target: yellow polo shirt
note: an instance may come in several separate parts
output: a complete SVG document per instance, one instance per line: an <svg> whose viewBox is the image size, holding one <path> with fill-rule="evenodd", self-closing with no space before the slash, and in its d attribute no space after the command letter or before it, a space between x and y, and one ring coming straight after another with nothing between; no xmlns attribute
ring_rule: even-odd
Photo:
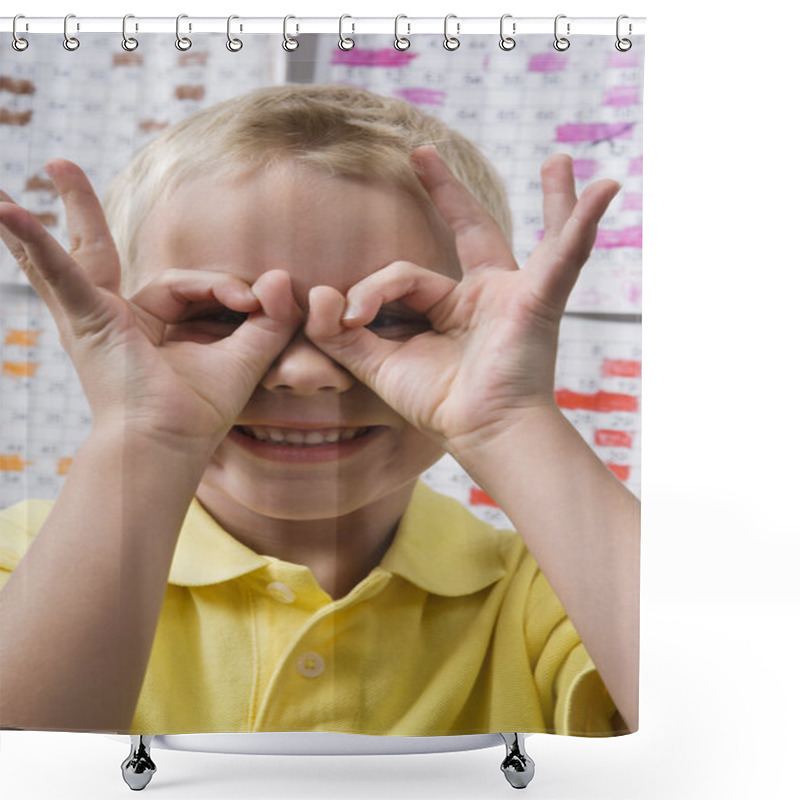
<svg viewBox="0 0 800 800"><path fill-rule="evenodd" d="M500 531L478 520L457 502L439 495L420 482L384 560L346 596L335 601L321 589L308 568L255 553L226 533L196 501L191 505L179 538L151 657L131 731L146 734L270 731L315 731L414 736L516 731L587 735L613 735L615 709L597 671L550 586L516 532ZM2 513L2 579L8 578L53 504L30 500Z"/></svg>

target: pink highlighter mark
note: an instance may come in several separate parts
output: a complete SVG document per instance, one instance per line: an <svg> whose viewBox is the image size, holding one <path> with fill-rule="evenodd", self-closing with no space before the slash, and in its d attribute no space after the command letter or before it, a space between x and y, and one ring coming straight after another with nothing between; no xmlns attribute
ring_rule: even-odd
<svg viewBox="0 0 800 800"><path fill-rule="evenodd" d="M616 138L628 139L632 137L634 123L570 123L558 126L556 134L556 141L564 143L587 142L595 143Z"/></svg>
<svg viewBox="0 0 800 800"><path fill-rule="evenodd" d="M643 175L643 156L639 156L630 160L629 164L628 173L630 175Z"/></svg>
<svg viewBox="0 0 800 800"><path fill-rule="evenodd" d="M627 68L638 67L640 64L638 51L632 48L626 52L621 52L614 50L609 56L607 66L613 68Z"/></svg>
<svg viewBox="0 0 800 800"><path fill-rule="evenodd" d="M623 198L622 210L639 211L643 210L643 195L640 193L626 193Z"/></svg>
<svg viewBox="0 0 800 800"><path fill-rule="evenodd" d="M413 104L420 105L443 105L447 95L445 91L422 88L416 88L410 87L395 91L395 95Z"/></svg>
<svg viewBox="0 0 800 800"><path fill-rule="evenodd" d="M573 162L573 169L575 178L581 180L587 180L592 178L596 173L598 169L598 164L595 160L589 159L575 159Z"/></svg>
<svg viewBox="0 0 800 800"><path fill-rule="evenodd" d="M404 67L417 57L419 53L404 51L398 51L393 48L385 48L377 50L365 49L356 47L348 51L344 51L338 48L334 50L331 63L335 65L340 64L353 67Z"/></svg>
<svg viewBox="0 0 800 800"><path fill-rule="evenodd" d="M594 247L604 249L622 247L642 248L642 226L632 226L622 229L613 230L609 229L602 229L598 231L597 236Z"/></svg>
<svg viewBox="0 0 800 800"><path fill-rule="evenodd" d="M527 70L530 72L540 72L547 73L560 71L565 68L567 61L563 54L553 53L533 54L529 60Z"/></svg>
<svg viewBox="0 0 800 800"><path fill-rule="evenodd" d="M603 105L617 107L623 107L640 104L639 94L639 90L638 86L618 86L609 88L604 95Z"/></svg>

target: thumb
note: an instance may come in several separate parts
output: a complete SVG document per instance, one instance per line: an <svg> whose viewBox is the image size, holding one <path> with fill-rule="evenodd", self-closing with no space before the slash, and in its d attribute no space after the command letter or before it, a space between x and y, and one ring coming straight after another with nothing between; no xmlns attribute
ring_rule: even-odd
<svg viewBox="0 0 800 800"><path fill-rule="evenodd" d="M364 327L346 327L341 322L346 306L346 298L334 288L327 286L316 286L309 291L309 309L305 330L306 336L322 351L345 368L355 377L370 388L379 393L378 385L382 366L391 355L395 353L402 343L381 338Z"/></svg>
<svg viewBox="0 0 800 800"><path fill-rule="evenodd" d="M262 275L252 287L252 291L261 304L261 308L248 316L247 320L227 337L212 345L226 351L244 364L253 383L257 382L289 343L302 323L303 315L293 296L290 275L282 270L272 270Z"/></svg>

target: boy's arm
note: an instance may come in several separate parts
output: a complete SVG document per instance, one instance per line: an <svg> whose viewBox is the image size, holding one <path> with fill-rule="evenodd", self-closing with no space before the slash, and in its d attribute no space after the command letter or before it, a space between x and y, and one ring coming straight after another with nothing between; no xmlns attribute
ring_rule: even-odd
<svg viewBox="0 0 800 800"><path fill-rule="evenodd" d="M639 502L612 474L555 406L536 407L488 440L452 454L503 509L538 562L590 654L629 731L638 729L639 599Z"/></svg>
<svg viewBox="0 0 800 800"><path fill-rule="evenodd" d="M163 270L129 300L120 294L120 262L99 203L85 175L72 163L54 160L47 168L64 202L73 250L67 254L34 217L0 192L0 235L55 319L62 342L75 367L92 410L93 427L46 522L0 596L2 619L0 725L16 728L122 730L129 728L152 643L174 547L185 513L211 455L232 426L270 364L292 338L303 316L293 299L289 275L276 269L263 275L251 286L228 274L194 270ZM197 333L198 319L230 309L247 318L221 333Z"/></svg>
<svg viewBox="0 0 800 800"><path fill-rule="evenodd" d="M638 503L597 458L556 407L553 393L559 324L570 292L592 248L599 221L620 186L611 180L595 181L576 197L571 159L556 155L542 166L545 234L523 269L519 269L498 225L440 159L433 148L423 147L413 153L421 181L451 231L464 278L459 282L425 265L396 262L360 281L343 297L330 287L312 289L306 332L312 340L370 387L403 416L449 451L508 513L547 576L586 645L630 730L636 729L638 634ZM383 306L396 301L427 318L431 330L404 341L384 340L366 328Z"/></svg>
<svg viewBox="0 0 800 800"><path fill-rule="evenodd" d="M0 696L0 725L26 729L126 732L130 726L151 649L178 532L208 456L183 452L119 429L94 430L74 460L68 479L41 531L3 589L0 607L2 692Z"/></svg>

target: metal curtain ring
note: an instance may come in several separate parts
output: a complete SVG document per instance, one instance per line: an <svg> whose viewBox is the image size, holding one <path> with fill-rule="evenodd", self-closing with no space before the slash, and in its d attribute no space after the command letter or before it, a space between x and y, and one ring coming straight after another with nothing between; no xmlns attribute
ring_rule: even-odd
<svg viewBox="0 0 800 800"><path fill-rule="evenodd" d="M138 40L133 37L129 37L127 33L127 23L129 19L133 19L135 15L128 14L123 17L122 28L122 41L121 45L124 50L131 52L137 49L139 44ZM138 30L138 24L134 27Z"/></svg>
<svg viewBox="0 0 800 800"><path fill-rule="evenodd" d="M560 14L555 17L554 26L554 47L557 51L562 52L566 51L570 46L570 42L568 38L560 36L558 29L560 20L568 18L564 14ZM569 35L570 31L570 23L567 21L566 30L566 34Z"/></svg>
<svg viewBox="0 0 800 800"><path fill-rule="evenodd" d="M618 51L625 52L631 49L632 43L630 39L621 37L620 33L621 27L621 21L624 19L629 19L627 15L621 15L617 17L616 26L616 39L615 46ZM632 34L632 26L630 22L628 22L628 35Z"/></svg>
<svg viewBox="0 0 800 800"><path fill-rule="evenodd" d="M180 30L180 24L182 19L188 18L188 14L179 14L176 20L176 40L175 45L178 50L183 51L187 51L192 47L192 42L190 38L182 36ZM191 23L189 23L189 32L191 32Z"/></svg>
<svg viewBox="0 0 800 800"><path fill-rule="evenodd" d="M232 15L228 17L227 24L227 38L226 47L231 52L237 52L241 50L243 46L242 40L233 37L231 31L231 24L233 19L239 19L238 15Z"/></svg>
<svg viewBox="0 0 800 800"><path fill-rule="evenodd" d="M451 19L457 19L456 14L449 14L445 16L444 25L444 39L443 44L444 48L450 51L456 51L460 46L460 40L455 36L450 36L448 32L448 24ZM460 33L460 24L457 20L456 25L456 34Z"/></svg>
<svg viewBox="0 0 800 800"><path fill-rule="evenodd" d="M399 51L404 51L410 48L411 44L410 39L399 36L399 21L402 19L407 19L407 15L398 15L395 19L395 34L394 47ZM407 22L407 33L410 34L410 24Z"/></svg>
<svg viewBox="0 0 800 800"><path fill-rule="evenodd" d="M68 28L69 20L76 18L76 14L67 14L64 19L64 37L63 46L67 51L76 51L80 45L80 43L78 39L69 35ZM79 30L79 24L76 22L76 30Z"/></svg>
<svg viewBox="0 0 800 800"><path fill-rule="evenodd" d="M282 45L284 50L291 52L295 51L299 46L299 42L297 38L289 36L288 31L288 21L297 18L292 15L288 15L284 17L283 30L283 41Z"/></svg>
<svg viewBox="0 0 800 800"><path fill-rule="evenodd" d="M355 44L354 39L350 37L345 37L343 33L343 25L345 19L352 19L351 15L345 14L339 18L339 38L338 45L341 50L348 51L354 48ZM355 28L354 23L351 23L351 31L354 32Z"/></svg>
<svg viewBox="0 0 800 800"><path fill-rule="evenodd" d="M504 29L505 21L512 18L512 14L503 14L500 20L500 39L499 46L502 50L507 51L513 50L516 45L515 39L511 36L505 35ZM516 33L516 24L512 21L512 33Z"/></svg>
<svg viewBox="0 0 800 800"><path fill-rule="evenodd" d="M17 31L17 24L19 19L25 19L25 16L21 14L14 16L12 26L12 36L13 34L12 46L16 51L21 52L27 49L29 43L27 39L20 37ZM27 29L27 22L26 24L26 31Z"/></svg>

